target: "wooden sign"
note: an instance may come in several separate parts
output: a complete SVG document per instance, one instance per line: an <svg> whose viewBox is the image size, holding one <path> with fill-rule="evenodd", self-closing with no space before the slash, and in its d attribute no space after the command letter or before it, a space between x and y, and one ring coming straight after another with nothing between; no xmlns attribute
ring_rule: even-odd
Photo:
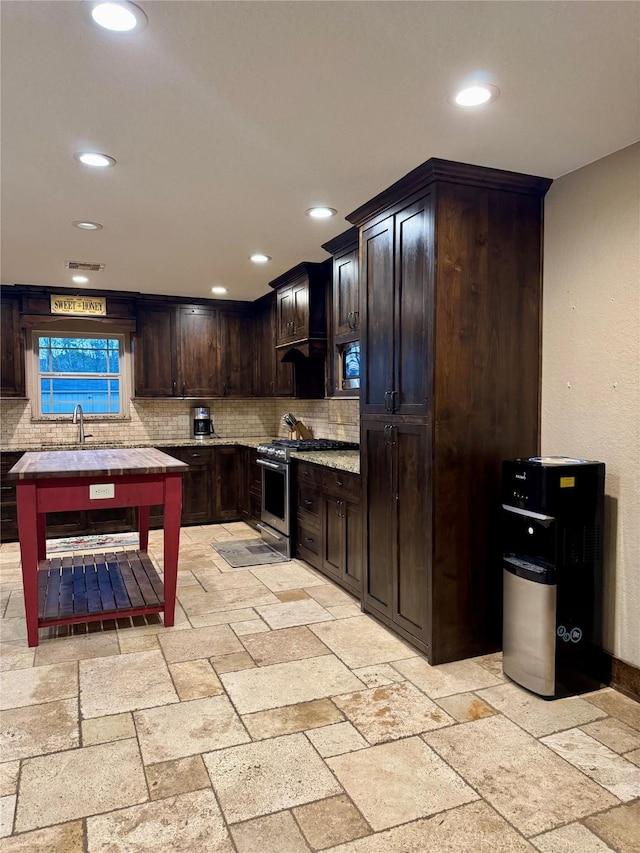
<svg viewBox="0 0 640 853"><path fill-rule="evenodd" d="M90 297L59 295L51 295L50 300L51 314L59 314L81 316L106 316L106 297Z"/></svg>

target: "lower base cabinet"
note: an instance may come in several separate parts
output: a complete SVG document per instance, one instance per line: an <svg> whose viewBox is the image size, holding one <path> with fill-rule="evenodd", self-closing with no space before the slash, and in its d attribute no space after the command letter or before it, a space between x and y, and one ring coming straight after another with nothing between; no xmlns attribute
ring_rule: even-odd
<svg viewBox="0 0 640 853"><path fill-rule="evenodd" d="M362 536L360 502L360 477L353 474L307 463L297 463L296 511L297 517L297 556L309 563L349 591L359 596L362 589Z"/></svg>

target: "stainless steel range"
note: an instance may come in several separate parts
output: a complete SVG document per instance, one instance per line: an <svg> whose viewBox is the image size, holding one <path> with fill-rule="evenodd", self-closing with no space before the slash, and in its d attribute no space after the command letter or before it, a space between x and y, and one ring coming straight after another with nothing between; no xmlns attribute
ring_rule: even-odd
<svg viewBox="0 0 640 853"><path fill-rule="evenodd" d="M259 445L257 449L258 455L257 463L262 469L262 483L261 521L258 527L264 540L285 556L289 557L293 556L293 499L295 492L291 461L291 451L301 452L358 449L359 445L355 443L325 439L290 440L286 439L275 439L271 444Z"/></svg>

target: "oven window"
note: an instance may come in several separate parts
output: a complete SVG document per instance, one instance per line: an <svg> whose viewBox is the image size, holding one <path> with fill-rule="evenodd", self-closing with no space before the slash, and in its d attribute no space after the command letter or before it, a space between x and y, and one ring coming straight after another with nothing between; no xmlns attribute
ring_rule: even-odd
<svg viewBox="0 0 640 853"><path fill-rule="evenodd" d="M274 516L284 521L285 519L285 494L286 476L284 472L278 472L267 469L263 469L264 480L263 481L263 497L264 509Z"/></svg>

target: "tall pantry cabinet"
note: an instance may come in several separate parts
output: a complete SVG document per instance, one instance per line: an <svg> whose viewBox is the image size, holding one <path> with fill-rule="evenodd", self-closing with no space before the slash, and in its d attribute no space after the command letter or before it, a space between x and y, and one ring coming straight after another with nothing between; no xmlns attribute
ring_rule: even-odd
<svg viewBox="0 0 640 853"><path fill-rule="evenodd" d="M347 217L360 233L361 389L361 465L363 485L363 544L366 569L362 607L425 651L432 665L473 656L499 647L501 628L501 575L499 557L500 460L534 454L538 451L542 224L543 199L551 180L434 159L426 162Z"/></svg>

